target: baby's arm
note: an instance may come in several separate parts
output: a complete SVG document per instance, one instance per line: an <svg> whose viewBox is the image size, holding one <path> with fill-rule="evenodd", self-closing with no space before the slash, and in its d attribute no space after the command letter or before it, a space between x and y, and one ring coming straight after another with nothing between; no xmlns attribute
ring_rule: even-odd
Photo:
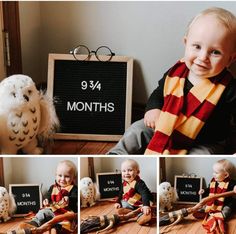
<svg viewBox="0 0 236 234"><path fill-rule="evenodd" d="M115 202L114 207L117 209L121 208L121 204L120 203L116 203Z"/></svg>
<svg viewBox="0 0 236 234"><path fill-rule="evenodd" d="M48 206L49 204L49 200L48 199L44 199L43 202L43 206Z"/></svg>
<svg viewBox="0 0 236 234"><path fill-rule="evenodd" d="M201 195L206 191L204 189L200 189L198 193L200 195Z"/></svg>
<svg viewBox="0 0 236 234"><path fill-rule="evenodd" d="M236 193L236 184L233 189L234 193Z"/></svg>
<svg viewBox="0 0 236 234"><path fill-rule="evenodd" d="M145 126L149 127L155 130L155 126L156 122L158 119L161 111L158 109L152 109L148 111L147 111L144 116L144 122Z"/></svg>

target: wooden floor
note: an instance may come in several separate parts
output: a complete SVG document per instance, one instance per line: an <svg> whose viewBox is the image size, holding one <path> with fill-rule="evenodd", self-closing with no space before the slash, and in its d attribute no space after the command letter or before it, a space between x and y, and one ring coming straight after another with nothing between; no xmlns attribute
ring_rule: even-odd
<svg viewBox="0 0 236 234"><path fill-rule="evenodd" d="M4 233L4 234L8 232L9 231L17 230L20 223L21 223L26 221L28 221L23 218L12 218L12 219L4 223L0 223L0 234ZM44 232L44 234L51 234L54 232L51 232L47 231L49 232Z"/></svg>
<svg viewBox="0 0 236 234"><path fill-rule="evenodd" d="M133 219L132 219L128 222L122 223L118 225L113 229L104 233L104 234L108 233L119 234L128 234L126 233L133 234L157 234L157 228L155 220L151 225L147 226L141 226L137 223L135 218ZM90 215L100 216L101 215L115 214L116 212L114 207L114 203L106 201L98 202L97 203L97 204L91 207L87 208L81 208L80 217L81 220L86 218ZM97 232L90 232L90 234L94 234Z"/></svg>
<svg viewBox="0 0 236 234"><path fill-rule="evenodd" d="M91 155L104 155L118 142L109 142L93 141L89 141L73 140L75 141L69 140L54 140L46 145L44 148L45 148L45 154L70 154Z"/></svg>
<svg viewBox="0 0 236 234"><path fill-rule="evenodd" d="M160 227L159 232L161 234L167 233L170 234L206 234L206 230L202 227L202 221L203 220L194 218L192 215L190 215L187 217L178 224L174 226L167 228L169 227ZM226 233L229 234L236 234L236 213L231 219L226 222Z"/></svg>

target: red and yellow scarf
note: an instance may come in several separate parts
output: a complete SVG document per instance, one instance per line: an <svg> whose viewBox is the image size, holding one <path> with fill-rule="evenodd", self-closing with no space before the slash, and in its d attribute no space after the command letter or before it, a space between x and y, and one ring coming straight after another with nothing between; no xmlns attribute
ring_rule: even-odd
<svg viewBox="0 0 236 234"><path fill-rule="evenodd" d="M68 207L68 202L70 201L65 201L63 197L68 196L69 198L69 194L72 189L74 185L69 185L63 188L56 184L53 187L51 195L52 205L51 203L50 207L56 216L57 215L64 214L68 212L71 212ZM67 220L65 220L59 223L62 227L63 233L70 233L74 231L74 226L73 228L74 223Z"/></svg>
<svg viewBox="0 0 236 234"><path fill-rule="evenodd" d="M170 70L166 78L163 91L164 99L164 104L159 117L156 123L155 133L144 154L187 154L188 151L192 146L195 139L214 109L222 94L225 88L233 77L229 71L225 70L220 73L220 75L207 79L203 79L202 82L192 87L186 96L184 96L184 85L189 73L189 70L183 61L178 61Z"/></svg>
<svg viewBox="0 0 236 234"><path fill-rule="evenodd" d="M65 201L64 198L65 196L69 197L69 194L72 189L74 185L73 184L62 188L56 184L53 187L51 195L52 205L51 203L50 207L55 214L56 215L63 214L67 212L68 212L68 202L70 201Z"/></svg>
<svg viewBox="0 0 236 234"><path fill-rule="evenodd" d="M224 220L224 218L221 212L224 204L224 197L220 197L220 198L208 202L205 209L206 215L202 223L203 227L207 230L207 233L216 234L221 234L225 233ZM216 186L216 182L213 178L210 184L210 191L209 196L226 192L228 188L229 182L229 177L227 177L224 181L220 182L218 182L218 186Z"/></svg>
<svg viewBox="0 0 236 234"><path fill-rule="evenodd" d="M129 183L125 181L123 183L123 190L124 194L123 194L122 198L131 205L134 206L138 206L142 204L141 197L141 195L135 191L135 187L136 183L140 180L139 176L136 176L135 180L134 180L130 183Z"/></svg>

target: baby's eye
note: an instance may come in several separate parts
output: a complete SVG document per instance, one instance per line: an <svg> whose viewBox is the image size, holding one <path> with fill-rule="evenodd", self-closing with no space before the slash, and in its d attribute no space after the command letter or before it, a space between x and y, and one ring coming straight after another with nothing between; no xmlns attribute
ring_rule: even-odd
<svg viewBox="0 0 236 234"><path fill-rule="evenodd" d="M196 49L201 49L201 46L197 44L193 44L193 47Z"/></svg>
<svg viewBox="0 0 236 234"><path fill-rule="evenodd" d="M216 55L221 55L221 52L218 50L213 50L211 53L211 54Z"/></svg>

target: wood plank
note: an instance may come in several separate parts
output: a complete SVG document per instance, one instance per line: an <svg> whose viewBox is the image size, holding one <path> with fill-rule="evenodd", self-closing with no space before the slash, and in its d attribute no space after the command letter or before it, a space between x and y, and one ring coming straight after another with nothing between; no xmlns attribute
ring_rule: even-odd
<svg viewBox="0 0 236 234"><path fill-rule="evenodd" d="M53 140L52 142L48 142L45 146L45 153L48 154L73 154L94 155L103 155L107 153L116 143L117 142L108 142L90 141L86 141L70 140L72 141L66 140Z"/></svg>
<svg viewBox="0 0 236 234"><path fill-rule="evenodd" d="M13 218L8 221L0 224L0 233L5 233L9 231L17 230L19 226L20 223L28 221L26 219L22 218ZM49 231L42 233L44 234L52 234L57 232L51 230L51 233Z"/></svg>

